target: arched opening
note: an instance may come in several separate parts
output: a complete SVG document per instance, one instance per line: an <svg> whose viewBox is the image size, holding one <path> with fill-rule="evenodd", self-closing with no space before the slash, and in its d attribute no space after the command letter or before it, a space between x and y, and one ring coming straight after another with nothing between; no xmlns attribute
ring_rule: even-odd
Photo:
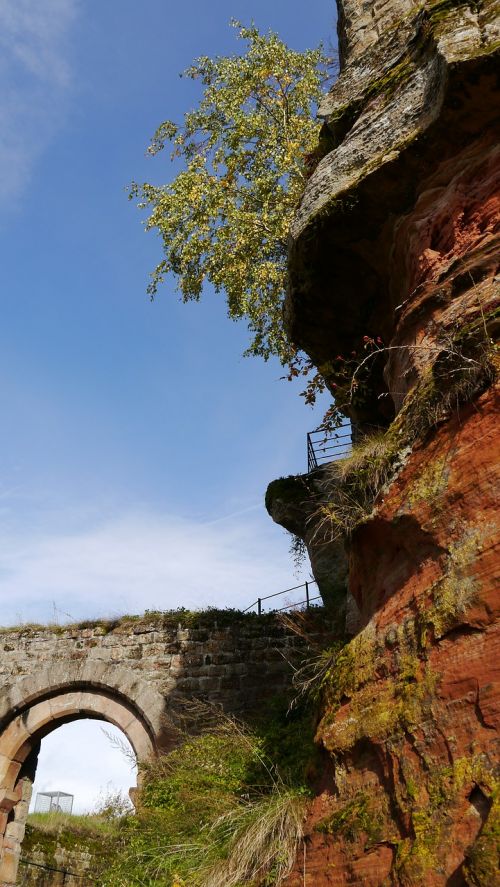
<svg viewBox="0 0 500 887"><path fill-rule="evenodd" d="M98 854L99 863L120 832L120 820L123 815L132 813L138 774L133 751L124 733L110 723L95 719L78 719L59 726L42 739L35 774L23 773L23 794L27 802L30 791L30 777L34 779L25 833L21 844L17 879L19 884L73 884L81 886L96 879L96 862L90 849L102 845L103 855Z"/></svg>
<svg viewBox="0 0 500 887"><path fill-rule="evenodd" d="M37 764L30 808L30 816L40 814L53 813L60 806L63 813L69 812L77 816L94 814L108 804L111 810L112 799L123 798L123 804L132 807L132 800L137 782L137 767L134 752L124 733L109 723L95 719L79 719L60 726L42 739ZM60 791L68 798L49 797Z"/></svg>
<svg viewBox="0 0 500 887"><path fill-rule="evenodd" d="M113 725L123 732L130 744L138 761L145 761L156 754L155 737L148 722L139 707L113 689L103 686L72 686L74 687L47 691L36 698L17 706L17 711L12 713L0 735L0 836L2 840L0 863L0 886L5 887L16 883L19 860L31 798L41 741L60 726L81 719L99 720Z"/></svg>

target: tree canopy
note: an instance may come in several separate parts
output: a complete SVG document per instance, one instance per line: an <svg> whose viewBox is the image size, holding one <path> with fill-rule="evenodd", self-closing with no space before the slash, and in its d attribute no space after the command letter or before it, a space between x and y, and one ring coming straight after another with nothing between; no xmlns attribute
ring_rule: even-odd
<svg viewBox="0 0 500 887"><path fill-rule="evenodd" d="M202 96L197 108L186 113L182 126L167 119L158 127L148 151L155 156L170 143L172 159L181 162L181 170L167 185L133 184L129 195L150 212L146 229L156 229L162 238L164 256L152 273L148 291L153 298L166 275L175 274L182 300L199 300L205 283L226 294L229 317L246 319L252 337L246 353L264 357L277 356L293 375L303 372L307 362L301 362L283 330L282 306L286 285L287 238L291 220L302 194L318 142L319 125L315 121L315 108L324 88L328 63L321 48L301 52L292 50L272 31L262 35L256 27L233 22L247 50L241 55L197 59L183 75L201 82Z"/></svg>

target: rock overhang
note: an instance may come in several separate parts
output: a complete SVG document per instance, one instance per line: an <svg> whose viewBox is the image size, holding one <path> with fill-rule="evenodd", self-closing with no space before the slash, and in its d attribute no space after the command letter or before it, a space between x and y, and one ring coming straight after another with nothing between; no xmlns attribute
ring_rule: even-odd
<svg viewBox="0 0 500 887"><path fill-rule="evenodd" d="M359 348L363 335L380 336L386 344L391 340L401 319L397 309L409 298L411 282L403 267L400 274L394 268L395 237L399 226L418 201L421 191L443 163L481 139L483 152L498 139L498 63L500 30L493 20L497 2L476 3L478 11L472 16L465 4L423 4L397 29L350 60L320 110L333 140L340 130L340 141L320 162L308 184L291 231L289 255L289 286L285 306L285 324L293 342L308 353L315 364L328 375L328 364L336 354ZM465 21L458 47L452 38L459 13ZM375 392L382 395L386 386L379 377ZM387 411L378 414L382 423L391 417Z"/></svg>

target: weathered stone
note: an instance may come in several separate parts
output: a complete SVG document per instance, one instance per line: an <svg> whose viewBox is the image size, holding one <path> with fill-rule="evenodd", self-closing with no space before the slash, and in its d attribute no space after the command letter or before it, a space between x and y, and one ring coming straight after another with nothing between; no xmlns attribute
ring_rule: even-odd
<svg viewBox="0 0 500 887"><path fill-rule="evenodd" d="M450 0L339 0L339 18L342 72L320 110L324 120L322 143L329 149L312 175L292 230L286 320L293 341L307 352L358 427L365 433L393 424L384 440L398 467L358 522L344 530L349 539L349 599L358 631L331 668L326 702L317 734L326 761L307 823L304 849L286 886L377 887L391 883L403 887L487 887L498 884L498 823L500 695L500 656L498 563L500 478L498 454L498 362L493 343L498 340L500 192L498 65L500 19L498 2ZM352 366L369 354L376 342L365 393L356 395L343 375L346 358ZM398 450L398 433L413 432ZM371 480L368 458L361 466Z"/></svg>
<svg viewBox="0 0 500 887"><path fill-rule="evenodd" d="M341 3L350 35L342 34L341 43L345 48L343 70L320 110L325 122L325 140L332 148L319 164L309 182L291 235L290 286L285 311L292 339L310 355L332 387L339 382L335 369L336 356L363 352L363 336L379 337L392 349L390 362L382 361L372 379L374 398L349 406L356 421L387 424L433 353L438 326L434 321L436 302L452 306L448 326L457 312L476 311L479 297L486 315L499 288L493 285L498 249L499 190L497 68L500 42L498 0L480 0L472 5L464 2L416 2L407 16L401 4L387 1L382 9L352 2ZM387 29L385 23L397 19L397 27ZM371 19L369 28L358 21Z"/></svg>
<svg viewBox="0 0 500 887"><path fill-rule="evenodd" d="M5 790L7 789L0 789L0 809L4 811L10 812L19 800L18 794L16 792Z"/></svg>

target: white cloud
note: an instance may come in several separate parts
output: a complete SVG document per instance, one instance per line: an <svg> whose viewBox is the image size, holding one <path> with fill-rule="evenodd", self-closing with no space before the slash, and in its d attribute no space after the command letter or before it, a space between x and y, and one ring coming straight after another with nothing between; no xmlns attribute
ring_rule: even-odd
<svg viewBox="0 0 500 887"><path fill-rule="evenodd" d="M78 12L79 0L0 0L0 209L10 206L28 184L36 159L49 143L61 121L71 83L71 69L69 57L69 35Z"/></svg>
<svg viewBox="0 0 500 887"><path fill-rule="evenodd" d="M114 736L130 748L125 736L116 727L100 721L82 720L61 726L42 740L31 804L31 810L35 809L37 793L42 792L61 791L74 796L73 814L91 812L107 795L119 791L127 796L129 788L136 786L137 774L130 761L117 746L112 744L109 737Z"/></svg>
<svg viewBox="0 0 500 887"><path fill-rule="evenodd" d="M284 534L272 524L260 505L209 523L152 512L131 513L98 522L77 531L40 533L6 527L0 538L0 624L14 624L29 621L52 621L56 606L61 623L65 613L75 619L135 613L148 609L200 608L234 606L244 608L258 598L295 584Z"/></svg>
<svg viewBox="0 0 500 887"><path fill-rule="evenodd" d="M244 608L257 598L295 584L285 535L273 525L261 506L250 506L230 515L208 522L151 512L136 512L92 522L86 515L86 528L64 532L53 530L44 536L5 521L0 537L0 624L14 624L25 621L52 621L54 601L61 623L65 612L76 618L118 615L125 612L138 613L148 608L166 609L179 607L234 606ZM98 722L82 720L60 727L43 740L34 791L65 791L75 795L75 812L87 812L93 809L99 796L115 790L127 791L136 781L129 763L103 734ZM67 524L74 523L75 516L73 511L67 513ZM58 524L65 523L60 514Z"/></svg>

